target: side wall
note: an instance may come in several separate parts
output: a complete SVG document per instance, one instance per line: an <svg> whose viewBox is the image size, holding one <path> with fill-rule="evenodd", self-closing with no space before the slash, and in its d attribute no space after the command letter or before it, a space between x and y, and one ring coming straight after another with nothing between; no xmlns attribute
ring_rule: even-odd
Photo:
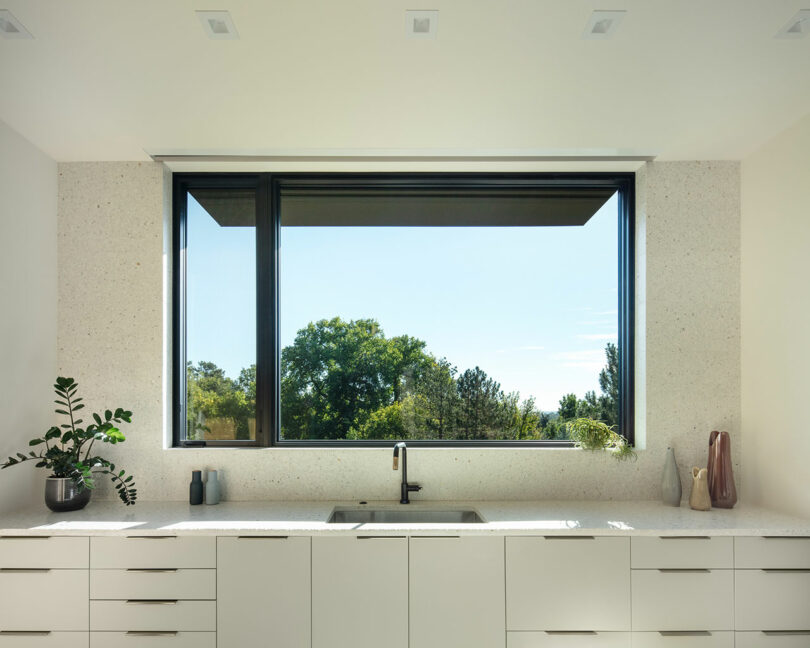
<svg viewBox="0 0 810 648"><path fill-rule="evenodd" d="M746 449L744 467L746 475L744 495L762 505L810 517L810 432L802 417L810 389L810 290L810 156L810 119L809 115L742 162L742 396L743 432Z"/></svg>
<svg viewBox="0 0 810 648"><path fill-rule="evenodd" d="M739 374L739 165L735 163L651 163L639 177L644 240L646 280L646 328L646 446L635 463L620 464L609 457L570 450L505 449L414 449L411 454L410 476L425 487L419 497L431 499L658 499L665 449L672 444L680 461L685 497L689 493L688 469L706 461L706 442L711 429L728 429L738 441L740 411ZM165 178L161 165L148 163L69 163L60 165L59 258L59 367L81 383L90 407L125 407L135 412L127 443L111 450L118 464L136 475L142 499L184 500L192 468L219 468L226 497L235 500L264 499L393 499L400 474L391 471L390 449L326 449L198 450L164 449L164 339L163 248ZM740 443L733 444L738 469Z"/></svg>
<svg viewBox="0 0 810 648"><path fill-rule="evenodd" d="M4 458L17 452L27 452L29 439L45 432L53 423L51 386L56 376L57 296L57 246L56 242L57 184L57 164L4 123L0 122L0 271L0 302L3 314L0 318L0 410L3 414L0 430L0 457ZM36 502L42 506L45 473L28 464L1 471L0 476L0 514Z"/></svg>

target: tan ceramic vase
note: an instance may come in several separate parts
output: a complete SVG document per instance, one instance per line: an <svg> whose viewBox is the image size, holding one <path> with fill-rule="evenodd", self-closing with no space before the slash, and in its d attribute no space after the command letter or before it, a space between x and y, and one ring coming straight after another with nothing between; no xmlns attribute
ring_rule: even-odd
<svg viewBox="0 0 810 648"><path fill-rule="evenodd" d="M707 470L707 479L712 505L717 508L733 508L737 501L737 494L734 481L730 447L730 438L728 432L711 431L709 443L709 456Z"/></svg>
<svg viewBox="0 0 810 648"><path fill-rule="evenodd" d="M711 499L708 486L708 468L692 467L693 483L692 489L689 500L690 507L695 510L703 511L707 511L711 509Z"/></svg>

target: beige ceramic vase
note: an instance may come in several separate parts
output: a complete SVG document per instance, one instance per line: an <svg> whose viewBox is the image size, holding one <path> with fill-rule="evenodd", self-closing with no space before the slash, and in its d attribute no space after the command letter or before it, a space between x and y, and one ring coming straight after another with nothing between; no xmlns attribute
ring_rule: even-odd
<svg viewBox="0 0 810 648"><path fill-rule="evenodd" d="M711 510L711 499L708 484L708 471L706 468L692 467L693 483L692 489L689 500L690 507L695 510L706 511Z"/></svg>

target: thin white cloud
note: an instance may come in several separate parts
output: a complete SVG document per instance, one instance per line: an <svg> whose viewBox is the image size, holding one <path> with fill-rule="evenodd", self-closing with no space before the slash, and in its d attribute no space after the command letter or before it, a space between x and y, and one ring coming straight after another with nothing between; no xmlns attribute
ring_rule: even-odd
<svg viewBox="0 0 810 648"><path fill-rule="evenodd" d="M603 368L605 363L604 356L604 352L601 348L596 350L586 350L563 352L558 353L554 356L559 362L562 367L583 368L597 372Z"/></svg>
<svg viewBox="0 0 810 648"><path fill-rule="evenodd" d="M619 311L615 310L609 310L607 311L599 311L592 313L595 315L617 315Z"/></svg>
<svg viewBox="0 0 810 648"><path fill-rule="evenodd" d="M608 340L613 340L617 339L617 334L613 333L606 333L604 334L582 334L577 336L578 338L587 340L591 341Z"/></svg>

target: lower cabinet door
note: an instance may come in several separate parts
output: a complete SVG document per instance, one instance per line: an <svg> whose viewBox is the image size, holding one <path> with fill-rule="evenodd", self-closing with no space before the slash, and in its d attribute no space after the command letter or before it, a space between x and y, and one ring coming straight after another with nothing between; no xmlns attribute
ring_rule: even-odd
<svg viewBox="0 0 810 648"><path fill-rule="evenodd" d="M734 570L632 570L632 623L634 631L734 631Z"/></svg>
<svg viewBox="0 0 810 648"><path fill-rule="evenodd" d="M800 630L810 630L810 571L770 570L737 570L735 584L736 630L767 630L771 631ZM806 638L809 647L810 639Z"/></svg>
<svg viewBox="0 0 810 648"><path fill-rule="evenodd" d="M90 632L90 648L217 648L217 634L213 632L142 632ZM221 644L225 647L230 644Z"/></svg>
<svg viewBox="0 0 810 648"><path fill-rule="evenodd" d="M507 648L630 648L631 644L630 632L577 632L549 631L547 632L507 632Z"/></svg>
<svg viewBox="0 0 810 648"><path fill-rule="evenodd" d="M0 571L0 630L9 631L88 631L89 579L87 570L23 570L13 571Z"/></svg>
<svg viewBox="0 0 810 648"><path fill-rule="evenodd" d="M44 631L34 632L0 631L0 648L88 648L88 632L50 632Z"/></svg>
<svg viewBox="0 0 810 648"><path fill-rule="evenodd" d="M311 640L311 541L309 537L219 537L217 545L217 626L220 648L309 648Z"/></svg>
<svg viewBox="0 0 810 648"><path fill-rule="evenodd" d="M545 537L506 537L506 602L507 626L510 631L574 631L621 632L630 631L630 539L626 537L564 537L549 536Z"/></svg>
<svg viewBox="0 0 810 648"><path fill-rule="evenodd" d="M807 648L810 644L810 631L783 631L781 632L736 632L735 648Z"/></svg>
<svg viewBox="0 0 810 648"><path fill-rule="evenodd" d="M734 648L735 642L734 632L699 632L683 631L681 632L636 632L632 634L632 648Z"/></svg>
<svg viewBox="0 0 810 648"><path fill-rule="evenodd" d="M503 648L505 641L504 539L500 537L450 537L410 538L409 549L410 648Z"/></svg>
<svg viewBox="0 0 810 648"><path fill-rule="evenodd" d="M314 536L312 540L312 648L408 648L408 541L406 537L328 537Z"/></svg>

